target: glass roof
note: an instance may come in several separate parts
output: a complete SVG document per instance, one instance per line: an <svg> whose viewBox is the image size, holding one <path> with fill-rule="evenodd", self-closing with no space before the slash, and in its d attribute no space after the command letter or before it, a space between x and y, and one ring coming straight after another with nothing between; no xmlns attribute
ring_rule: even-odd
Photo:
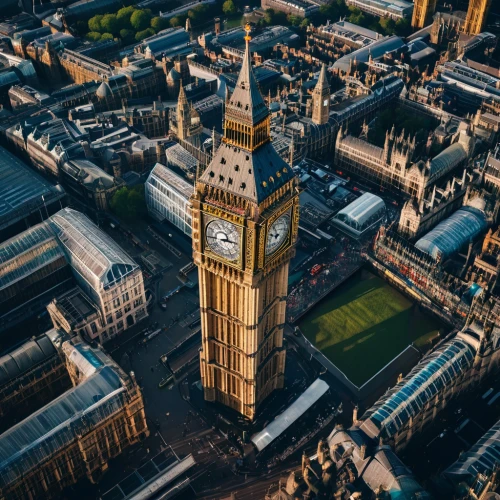
<svg viewBox="0 0 500 500"><path fill-rule="evenodd" d="M260 452L280 435L299 418L329 390L329 385L324 381L318 378L308 388L304 393L273 421L260 432L252 436L251 440Z"/></svg>
<svg viewBox="0 0 500 500"><path fill-rule="evenodd" d="M12 238L0 245L0 290L29 275L41 267L59 258L64 257L64 253L57 241L47 222L35 226Z"/></svg>
<svg viewBox="0 0 500 500"><path fill-rule="evenodd" d="M446 470L444 474L452 480L461 481L466 481L470 486L476 479L478 473L488 476L500 465L500 420L493 427L489 429L469 451L461 455L459 459Z"/></svg>
<svg viewBox="0 0 500 500"><path fill-rule="evenodd" d="M452 254L458 251L466 244L480 234L487 226L486 218L483 212L472 207L463 207L441 222L433 229L417 241L415 246L420 250L432 256L435 260L439 259L443 260Z"/></svg>
<svg viewBox="0 0 500 500"><path fill-rule="evenodd" d="M452 170L463 161L467 158L467 152L461 143L454 143L436 156L431 160L430 175L429 182L433 182L439 178Z"/></svg>
<svg viewBox="0 0 500 500"><path fill-rule="evenodd" d="M363 416L363 423L361 427L370 437L374 438L382 434L388 438L394 435L407 424L410 418L415 417L436 394L442 391L448 383L470 368L477 349L460 334L426 357L407 375L404 380L375 403Z"/></svg>
<svg viewBox="0 0 500 500"><path fill-rule="evenodd" d="M362 231L370 226L385 214L385 202L380 198L370 193L364 193L363 195L343 209L335 216L335 219L340 221L345 224L358 231Z"/></svg>
<svg viewBox="0 0 500 500"><path fill-rule="evenodd" d="M125 402L123 394L125 390L118 375L112 368L105 366L100 371L73 388L13 427L0 436L0 490L17 481L21 480L22 476L27 473L41 462L65 447L74 440L76 434L86 432L89 426L94 427L113 413L122 408Z"/></svg>
<svg viewBox="0 0 500 500"><path fill-rule="evenodd" d="M23 209L28 210L43 207L44 203L43 196L47 203L55 196L60 197L63 192L58 190L26 165L20 160L2 147L0 147L0 224L4 223L8 224L15 212Z"/></svg>
<svg viewBox="0 0 500 500"><path fill-rule="evenodd" d="M50 222L65 250L71 265L85 277L89 283L96 284L96 279L100 281L105 287L114 284L139 267L121 248L118 244L102 231L96 227L94 223L83 214L69 208L65 208L50 218Z"/></svg>
<svg viewBox="0 0 500 500"><path fill-rule="evenodd" d="M19 347L0 358L0 387L15 378L55 355L56 351L48 336L43 335L35 340L29 340Z"/></svg>

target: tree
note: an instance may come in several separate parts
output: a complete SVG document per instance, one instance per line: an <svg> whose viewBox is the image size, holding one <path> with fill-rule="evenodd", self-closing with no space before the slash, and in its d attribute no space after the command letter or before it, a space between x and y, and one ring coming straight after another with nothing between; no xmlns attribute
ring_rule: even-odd
<svg viewBox="0 0 500 500"><path fill-rule="evenodd" d="M116 34L118 33L120 28L118 20L116 14L107 14L102 17L100 24L103 32L111 33Z"/></svg>
<svg viewBox="0 0 500 500"><path fill-rule="evenodd" d="M103 32L101 24L101 21L103 17L102 15L97 15L89 19L88 23L88 27L91 33L92 32L99 32L99 33Z"/></svg>
<svg viewBox="0 0 500 500"><path fill-rule="evenodd" d="M395 30L395 34L401 37L406 37L410 35L412 30L411 25L409 19L405 18L400 18L396 23Z"/></svg>
<svg viewBox="0 0 500 500"><path fill-rule="evenodd" d="M136 8L132 6L130 6L119 9L117 13L117 19L121 30L122 29L131 29L131 25L130 21L131 15L135 12Z"/></svg>
<svg viewBox="0 0 500 500"><path fill-rule="evenodd" d="M264 16L264 20L265 24L270 25L275 24L274 21L275 17L275 12L273 9L269 8L270 9L266 9Z"/></svg>
<svg viewBox="0 0 500 500"><path fill-rule="evenodd" d="M91 41L96 42L100 40L101 39L101 35L99 32L91 31L86 34L86 38Z"/></svg>
<svg viewBox="0 0 500 500"><path fill-rule="evenodd" d="M234 0L227 0L223 3L222 8L223 12L227 15L232 15L236 13L236 7L233 1Z"/></svg>
<svg viewBox="0 0 500 500"><path fill-rule="evenodd" d="M140 31L137 32L135 36L135 40L139 42L146 38L155 34L155 31L151 28L147 28L147 29Z"/></svg>
<svg viewBox="0 0 500 500"><path fill-rule="evenodd" d="M109 40L113 40L114 38L112 34L110 33L103 33L100 40L102 41Z"/></svg>
<svg viewBox="0 0 500 500"><path fill-rule="evenodd" d="M169 24L167 19L157 16L158 17L154 17L151 21L151 28L157 33L162 30L167 28Z"/></svg>
<svg viewBox="0 0 500 500"><path fill-rule="evenodd" d="M182 25L182 22L180 17L179 16L175 16L171 18L169 23L171 27L177 27Z"/></svg>
<svg viewBox="0 0 500 500"><path fill-rule="evenodd" d="M311 21L307 18L305 18L301 21L300 26L301 28L305 29L309 26L310 22Z"/></svg>
<svg viewBox="0 0 500 500"><path fill-rule="evenodd" d="M303 19L300 17L292 14L288 14L287 17L287 21L293 26L299 26L301 23Z"/></svg>
<svg viewBox="0 0 500 500"><path fill-rule="evenodd" d="M379 24L383 31L386 35L390 35L394 34L396 23L392 18L383 17L379 19Z"/></svg>
<svg viewBox="0 0 500 500"><path fill-rule="evenodd" d="M135 35L134 31L127 29L121 29L119 33L121 38L124 45L128 45L133 43L135 40Z"/></svg>
<svg viewBox="0 0 500 500"><path fill-rule="evenodd" d="M115 192L110 202L111 209L115 214L124 219L132 219L144 215L146 212L146 207L144 189L144 185L139 185L131 188L123 187Z"/></svg>
<svg viewBox="0 0 500 500"><path fill-rule="evenodd" d="M137 10L133 12L130 18L130 22L133 29L137 31L146 30L150 26L151 18L152 17L150 13L144 10Z"/></svg>

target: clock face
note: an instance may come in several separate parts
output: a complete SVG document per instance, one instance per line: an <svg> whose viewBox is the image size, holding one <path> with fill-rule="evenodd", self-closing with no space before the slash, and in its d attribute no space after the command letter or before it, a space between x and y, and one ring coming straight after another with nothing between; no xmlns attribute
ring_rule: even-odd
<svg viewBox="0 0 500 500"><path fill-rule="evenodd" d="M240 251L240 232L237 226L228 221L221 219L216 219L209 222L206 227L206 242L211 251L224 258L231 261L235 260L239 257Z"/></svg>
<svg viewBox="0 0 500 500"><path fill-rule="evenodd" d="M288 235L290 226L290 217L288 214L284 214L277 219L270 227L268 231L266 246L266 255L270 255L280 248L286 239Z"/></svg>

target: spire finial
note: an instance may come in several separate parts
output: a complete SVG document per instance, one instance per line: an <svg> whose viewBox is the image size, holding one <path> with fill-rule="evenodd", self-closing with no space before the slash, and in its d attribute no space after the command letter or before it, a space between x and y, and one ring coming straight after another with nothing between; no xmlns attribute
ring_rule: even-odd
<svg viewBox="0 0 500 500"><path fill-rule="evenodd" d="M249 23L246 23L245 28L245 30L246 34L244 38L247 45L247 47L251 39L250 33L251 31L251 27Z"/></svg>

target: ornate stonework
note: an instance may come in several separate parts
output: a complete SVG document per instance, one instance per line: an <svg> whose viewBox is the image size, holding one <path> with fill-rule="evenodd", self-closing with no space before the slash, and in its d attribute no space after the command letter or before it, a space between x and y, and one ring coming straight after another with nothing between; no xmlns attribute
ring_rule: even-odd
<svg viewBox="0 0 500 500"><path fill-rule="evenodd" d="M248 46L248 28L246 37L247 48L240 76L235 89L226 106L225 129L223 141L210 163L198 180L192 200L194 261L199 269L202 346L200 366L205 399L227 405L250 419L254 418L258 406L273 390L284 387L285 349L283 344L289 261L293 256L298 230L298 183L293 173L272 147L269 136L269 114L258 88L252 71Z"/></svg>

